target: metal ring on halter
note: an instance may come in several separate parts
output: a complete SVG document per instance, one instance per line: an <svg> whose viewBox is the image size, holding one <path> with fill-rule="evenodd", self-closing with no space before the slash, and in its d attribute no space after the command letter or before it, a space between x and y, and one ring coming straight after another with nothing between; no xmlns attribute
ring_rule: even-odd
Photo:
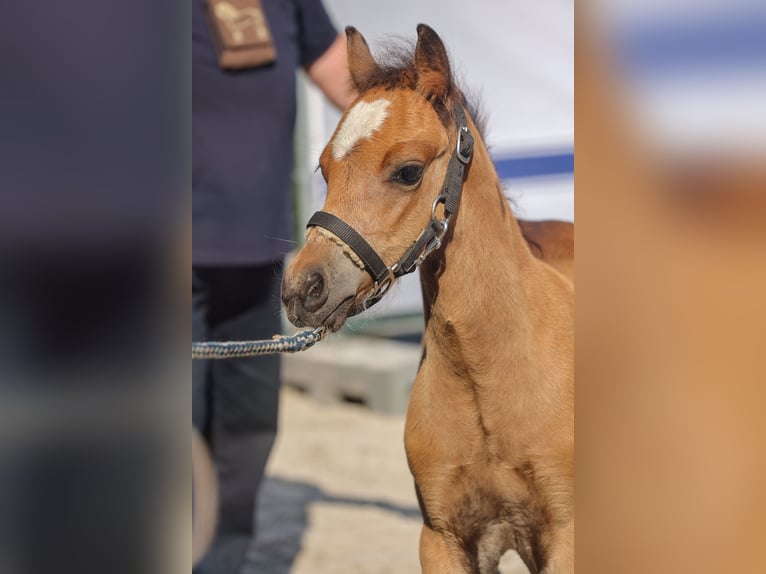
<svg viewBox="0 0 766 574"><path fill-rule="evenodd" d="M427 257L434 251L441 247L442 240L448 229L449 225L449 217L442 220L438 218L436 211L439 204L446 202L446 198L443 194L439 194L432 203L431 216L431 222L423 231L408 252L398 261L389 268L394 277L410 273L420 266ZM428 241L421 247L419 252L410 254L410 251L426 239Z"/></svg>
<svg viewBox="0 0 766 574"><path fill-rule="evenodd" d="M328 333L328 329L327 327L322 325L322 326L317 327L313 330L311 334L315 337L317 341L321 340Z"/></svg>
<svg viewBox="0 0 766 574"><path fill-rule="evenodd" d="M432 204L431 215L432 222L436 223L440 229L432 242L424 250L424 255L419 256L419 262L421 264L427 254L441 246L441 241L449 228L449 215L442 220L437 217L436 210L439 204L446 204L446 197L443 193L437 196ZM436 245L431 249L429 249L430 245L436 242Z"/></svg>
<svg viewBox="0 0 766 574"><path fill-rule="evenodd" d="M367 297L365 301L365 307L368 308L382 299L394 283L395 278L393 269L395 265L389 269L390 273L381 280L373 283L373 289Z"/></svg>
<svg viewBox="0 0 766 574"><path fill-rule="evenodd" d="M391 272L381 280L374 283L374 290L375 288L374 294L385 293L388 289L393 284L394 278Z"/></svg>
<svg viewBox="0 0 766 574"><path fill-rule="evenodd" d="M446 196L443 194L439 194L435 199L432 204L431 213L431 217L433 221L439 221L436 215L436 210L439 204L446 203ZM446 217L445 221L448 219Z"/></svg>
<svg viewBox="0 0 766 574"><path fill-rule="evenodd" d="M439 194L432 203L431 216L432 222L438 224L439 230L428 244L426 245L421 253L415 261L415 267L419 267L428 256L434 251L440 248L442 243L442 239L448 230L449 226L449 216L442 220L437 217L436 212L438 205L446 202L446 196L443 194Z"/></svg>

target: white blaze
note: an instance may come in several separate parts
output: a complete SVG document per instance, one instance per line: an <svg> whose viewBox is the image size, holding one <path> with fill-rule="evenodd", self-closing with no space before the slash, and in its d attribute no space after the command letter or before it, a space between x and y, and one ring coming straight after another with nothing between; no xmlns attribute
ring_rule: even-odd
<svg viewBox="0 0 766 574"><path fill-rule="evenodd" d="M348 112L343 123L339 129L333 142L332 150L335 160L342 160L360 140L370 137L375 131L379 129L388 114L387 109L391 102L385 99L379 99L371 102L362 101L358 103Z"/></svg>

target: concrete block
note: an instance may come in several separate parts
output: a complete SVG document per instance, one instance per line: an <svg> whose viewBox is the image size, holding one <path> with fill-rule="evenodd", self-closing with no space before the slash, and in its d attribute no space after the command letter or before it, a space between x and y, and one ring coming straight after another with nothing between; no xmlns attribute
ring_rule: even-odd
<svg viewBox="0 0 766 574"><path fill-rule="evenodd" d="M340 401L346 399L361 401L375 411L391 414L402 414L406 411L410 390L419 366L421 351L419 345L363 336L336 336L322 341L307 351L283 356L282 378L284 383L298 388L307 392L319 401L325 402Z"/></svg>

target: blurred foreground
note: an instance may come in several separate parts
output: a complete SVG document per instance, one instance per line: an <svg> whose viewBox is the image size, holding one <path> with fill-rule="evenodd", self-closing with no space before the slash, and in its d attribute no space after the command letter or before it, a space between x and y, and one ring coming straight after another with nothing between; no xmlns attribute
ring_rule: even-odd
<svg viewBox="0 0 766 574"><path fill-rule="evenodd" d="M764 10L740 3L620 3L582 12L576 36L576 76L577 304L576 313L578 570L590 573L705 572L763 573L766 569L763 551L766 466L764 405L766 374L763 358L766 335L766 163L763 96L758 114L753 113L754 94L763 93L766 54Z"/></svg>

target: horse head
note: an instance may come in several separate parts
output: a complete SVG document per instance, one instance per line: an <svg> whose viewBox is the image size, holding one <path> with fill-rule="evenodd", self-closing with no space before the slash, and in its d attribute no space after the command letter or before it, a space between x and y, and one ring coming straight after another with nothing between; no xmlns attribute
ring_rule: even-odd
<svg viewBox="0 0 766 574"><path fill-rule="evenodd" d="M439 36L430 27L420 24L414 55L394 65L376 62L361 34L351 27L346 29L350 75L360 96L344 114L320 158L321 172L327 184L327 193L323 211L326 219L341 220L337 226L325 225L315 216L307 232L305 244L285 271L282 287L282 299L290 321L298 326L325 327L336 332L349 317L362 311L382 296L399 275L402 254L410 250L411 260L426 256L431 248L440 246L441 234L446 231L444 209L439 198L459 141L455 113L462 114L462 97L455 87L446 50ZM365 255L365 250L354 246L344 231L361 238L379 258L383 271L378 273ZM429 246L413 245L431 225L436 230Z"/></svg>

